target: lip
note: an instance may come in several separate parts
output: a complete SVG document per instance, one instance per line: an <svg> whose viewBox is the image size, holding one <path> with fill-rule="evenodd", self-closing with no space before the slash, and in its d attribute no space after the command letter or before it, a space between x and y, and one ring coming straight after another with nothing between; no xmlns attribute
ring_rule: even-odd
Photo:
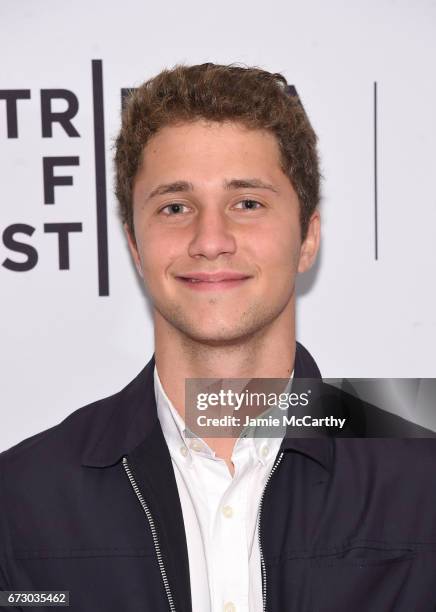
<svg viewBox="0 0 436 612"><path fill-rule="evenodd" d="M205 282L219 282L231 280L240 280L244 279L249 278L249 275L232 271L218 271L213 273L199 272L189 272L182 274L178 275L178 278L189 280L195 280Z"/></svg>
<svg viewBox="0 0 436 612"><path fill-rule="evenodd" d="M177 280L181 281L188 287L194 290L213 291L233 288L239 286L245 281L251 278L249 275L232 271L218 271L213 273L199 272L189 272L176 276Z"/></svg>

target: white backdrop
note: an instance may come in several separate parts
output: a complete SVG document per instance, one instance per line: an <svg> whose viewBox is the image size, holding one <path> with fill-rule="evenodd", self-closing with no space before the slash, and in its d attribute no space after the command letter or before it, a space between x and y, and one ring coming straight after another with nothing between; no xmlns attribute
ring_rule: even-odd
<svg viewBox="0 0 436 612"><path fill-rule="evenodd" d="M132 87L174 63L240 62L282 72L295 87L319 137L323 176L323 245L318 267L299 283L298 338L311 350L325 377L435 377L436 306L435 265L436 190L433 183L436 169L436 1L383 0L270 2L224 0L205 5L192 0L176 3L102 0L67 3L54 0L1 0L0 11L1 97L6 90L27 90L31 98L17 100L17 120L14 126L13 103L0 100L1 198L0 235L1 333L0 450L56 423L81 405L117 391L135 376L153 352L151 316L131 264L118 220L112 188L112 143L119 127L121 88ZM97 240L92 60L102 60L107 194L109 296L99 296ZM71 122L79 136L69 136L59 123L53 124L52 137L42 135L41 112L41 90L71 90L80 105ZM74 157L75 165L54 168L54 175L72 177L72 184L54 187L55 204L44 204L43 157ZM58 235L43 228L52 223L81 223L81 230L69 234L69 269L59 270ZM374 81L377 85L378 167L378 256L375 260L374 169ZM29 263L28 255L10 249L11 239L31 245L38 263L27 271L10 270L7 262ZM66 111L67 101L58 98L51 102L51 111ZM14 224L26 224L28 235L14 232Z"/></svg>

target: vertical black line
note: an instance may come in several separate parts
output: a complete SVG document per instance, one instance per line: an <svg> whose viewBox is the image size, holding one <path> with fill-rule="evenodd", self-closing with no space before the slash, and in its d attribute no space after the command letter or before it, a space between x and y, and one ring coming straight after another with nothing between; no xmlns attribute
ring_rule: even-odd
<svg viewBox="0 0 436 612"><path fill-rule="evenodd" d="M96 188L96 208L97 230L98 270L98 274L99 296L109 296L108 246L107 214L106 177L105 150L104 116L103 95L103 83L102 60L92 60L93 111L94 119L94 136L95 158Z"/></svg>
<svg viewBox="0 0 436 612"><path fill-rule="evenodd" d="M377 147L378 143L377 138L378 134L377 133L377 82L374 82L374 100L373 98L374 106L374 230L375 252L375 260L378 261L378 168Z"/></svg>

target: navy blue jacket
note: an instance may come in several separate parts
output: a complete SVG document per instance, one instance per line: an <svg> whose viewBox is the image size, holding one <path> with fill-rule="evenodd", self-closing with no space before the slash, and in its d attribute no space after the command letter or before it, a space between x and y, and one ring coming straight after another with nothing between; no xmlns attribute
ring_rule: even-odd
<svg viewBox="0 0 436 612"><path fill-rule="evenodd" d="M154 357L143 370L123 391L76 411L59 424L24 441L0 455L0 590L69 590L71 611L79 612L187 612L191 610L189 566L182 512L171 460L157 416L153 380ZM436 610L436 445L435 439L363 439L322 436L315 438L284 438L264 494L260 522L264 600L267 612L428 612ZM320 372L308 352L297 343L295 378L318 378Z"/></svg>

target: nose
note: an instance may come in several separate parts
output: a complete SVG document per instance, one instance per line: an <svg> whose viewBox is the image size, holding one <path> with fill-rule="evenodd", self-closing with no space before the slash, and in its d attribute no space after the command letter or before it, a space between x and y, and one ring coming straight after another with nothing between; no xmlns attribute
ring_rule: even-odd
<svg viewBox="0 0 436 612"><path fill-rule="evenodd" d="M222 255L228 255L236 252L236 240L230 226L231 220L226 217L224 211L212 208L206 210L202 210L195 221L194 228L194 235L189 245L188 252L190 256L198 258L203 257L213 260Z"/></svg>

